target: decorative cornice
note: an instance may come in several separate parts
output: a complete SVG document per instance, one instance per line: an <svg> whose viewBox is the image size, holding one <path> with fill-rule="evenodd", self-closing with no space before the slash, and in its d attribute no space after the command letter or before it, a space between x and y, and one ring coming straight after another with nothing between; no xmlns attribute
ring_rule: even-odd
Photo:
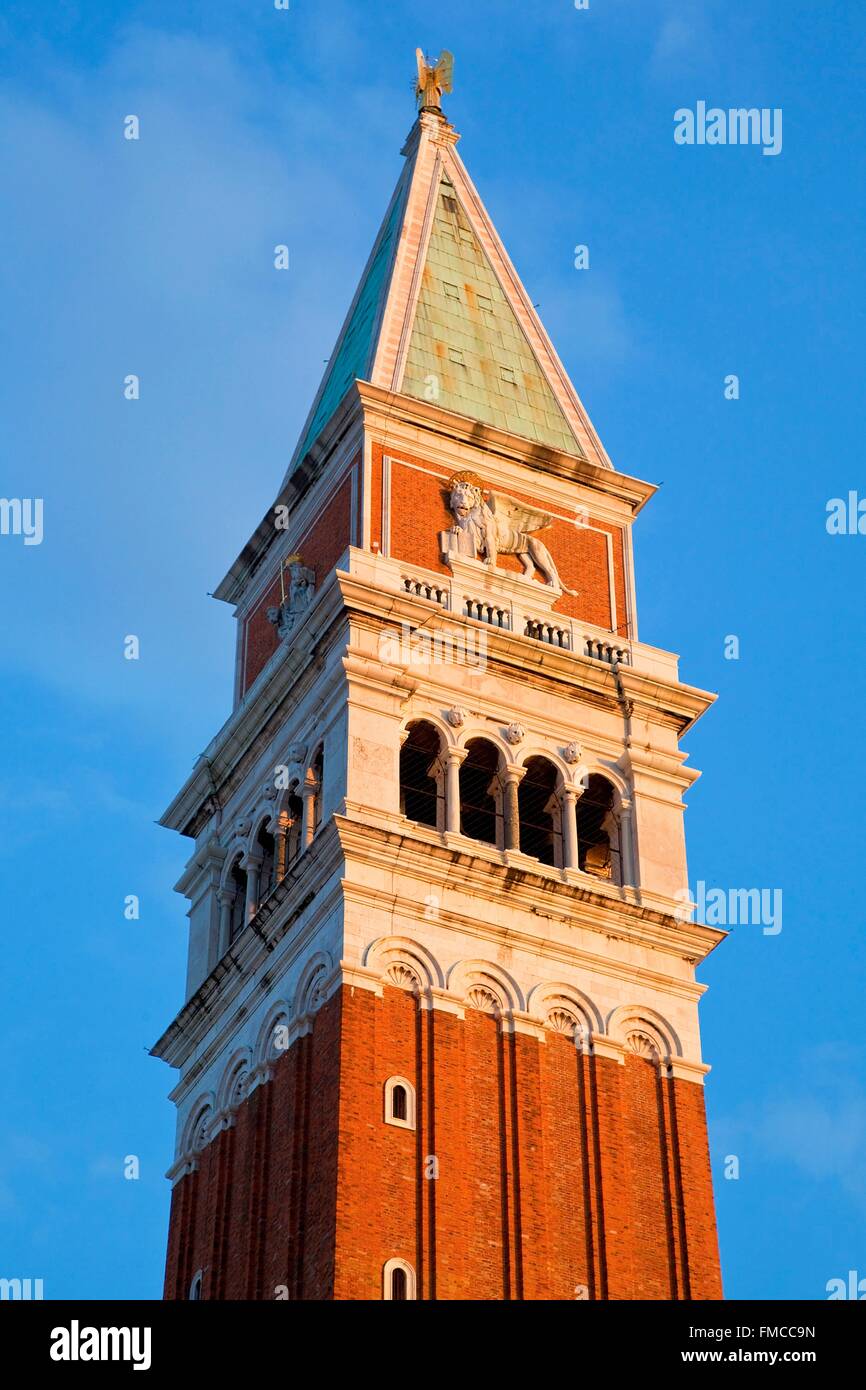
<svg viewBox="0 0 866 1390"><path fill-rule="evenodd" d="M351 864L376 865L417 875L421 882L453 885L458 865L463 887L492 903L499 894L510 907L522 906L541 921L555 920L603 935L607 941L612 936L684 959L690 957L703 960L728 933L719 929L677 919L672 912L627 899L624 890L614 888L604 891L592 877L547 868L531 858L404 822L397 829L346 816L336 816L335 821L346 862L343 878L343 895L362 901L375 901L376 894L367 881L355 885L349 872ZM465 919L440 908L439 921L498 941L501 934L494 924ZM673 980L657 971L635 970L635 978L651 979L682 991L689 997L699 997L705 987ZM391 912L399 910L410 918L418 902L409 898L399 901L391 893L384 897ZM558 951L562 948L543 933L544 949ZM519 935L511 925L507 934L509 944L517 944ZM524 941L538 947L542 932L536 937L527 932ZM555 909L550 903L551 884L556 883Z"/></svg>
<svg viewBox="0 0 866 1390"><path fill-rule="evenodd" d="M581 484L616 497L627 504L632 515L636 515L657 490L657 486L590 462L575 455L562 453L552 448L445 409L437 405L357 380L353 387L361 401L365 426L373 428L379 425L383 431L400 422L476 449L480 455L496 455L522 465L533 471L549 474L570 482Z"/></svg>

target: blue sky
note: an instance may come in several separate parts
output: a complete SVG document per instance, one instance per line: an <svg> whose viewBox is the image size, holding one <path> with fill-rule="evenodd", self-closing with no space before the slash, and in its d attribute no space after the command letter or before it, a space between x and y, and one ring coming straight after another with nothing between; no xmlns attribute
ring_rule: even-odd
<svg viewBox="0 0 866 1390"><path fill-rule="evenodd" d="M160 1296L173 1138L172 1072L146 1053L181 1003L185 966L185 900L172 893L189 845L154 823L230 708L233 648L231 611L208 596L274 497L400 167L399 149L412 121L413 48L454 49L456 89L448 104L468 167L617 468L663 485L637 525L636 546L641 638L682 653L681 677L721 696L685 744L702 775L686 817L691 884L782 890L783 931L742 924L701 969L709 1119L726 1291L730 1297L822 1299L828 1279L866 1272L862 843L865 536L828 536L826 502L865 487L862 390L865 16L848 3L591 0L587 12L564 0L536 3L296 0L282 13L267 0L7 3L0 21L0 139L6 207L0 228L3 335L0 496L44 497L44 543L1 536L0 819L5 949L0 1012L3 1131L0 1137L0 1275L44 1278L46 1297ZM673 111L697 104L782 108L783 150L675 145ZM273 271L274 244L290 246L291 271ZM121 138L126 114L140 115L140 141ZM141 376L141 400L123 400L126 374ZM125 895L141 896L141 920L124 920ZM126 634L140 636L141 660L123 660ZM590 270L572 268L577 243L590 246ZM126 1154L140 1157L140 1180L123 1179ZM725 400L724 377L740 377L740 399ZM739 660L724 659L727 636L740 638ZM723 1177L728 1154L739 1157L739 1179Z"/></svg>

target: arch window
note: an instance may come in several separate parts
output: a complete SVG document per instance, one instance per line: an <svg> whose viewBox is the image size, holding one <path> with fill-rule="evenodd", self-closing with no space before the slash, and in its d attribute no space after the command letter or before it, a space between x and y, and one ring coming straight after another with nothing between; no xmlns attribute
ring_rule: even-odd
<svg viewBox="0 0 866 1390"><path fill-rule="evenodd" d="M203 1271L199 1270L194 1276L190 1286L188 1297L190 1301L198 1301L202 1300Z"/></svg>
<svg viewBox="0 0 866 1390"><path fill-rule="evenodd" d="M247 886L247 875L245 870L241 868L240 856L232 866L228 879L228 886L235 892L231 905L229 941L233 942L245 926Z"/></svg>
<svg viewBox="0 0 866 1390"><path fill-rule="evenodd" d="M280 816L280 829L277 847L277 877L279 881L291 867L300 854L302 847L303 802L297 792L297 783L293 783Z"/></svg>
<svg viewBox="0 0 866 1390"><path fill-rule="evenodd" d="M434 726L424 720L412 725L400 751L400 811L411 821L434 828L442 828L444 821L444 804L442 778L438 763L441 746L440 735Z"/></svg>
<svg viewBox="0 0 866 1390"><path fill-rule="evenodd" d="M262 823L256 842L261 854L261 859L259 885L259 903L263 902L276 885L276 847L274 837L267 829L266 823Z"/></svg>
<svg viewBox="0 0 866 1390"><path fill-rule="evenodd" d="M502 803L501 782L499 774L499 753L495 746L485 739L471 739L467 745L467 756L460 768L459 776L460 794L460 820L462 833L473 839L493 845L501 844Z"/></svg>
<svg viewBox="0 0 866 1390"><path fill-rule="evenodd" d="M586 789L577 801L577 831L579 854L579 868L592 876L618 884L622 882L620 860L619 829L615 809L615 793L613 785L600 774L591 774L588 779Z"/></svg>
<svg viewBox="0 0 866 1390"><path fill-rule="evenodd" d="M386 1123L413 1130L416 1126L415 1113L415 1091L410 1082L402 1077L396 1076L388 1079L385 1084L384 1095L384 1117Z"/></svg>
<svg viewBox="0 0 866 1390"><path fill-rule="evenodd" d="M536 756L526 760L525 773L518 787L519 833L520 852L538 858L544 865L557 866L560 861L560 815L557 788L558 773L556 767L544 757Z"/></svg>
<svg viewBox="0 0 866 1390"><path fill-rule="evenodd" d="M415 1271L408 1262L398 1259L391 1259L385 1265L383 1271L383 1296L385 1301L414 1301L416 1297L416 1282Z"/></svg>

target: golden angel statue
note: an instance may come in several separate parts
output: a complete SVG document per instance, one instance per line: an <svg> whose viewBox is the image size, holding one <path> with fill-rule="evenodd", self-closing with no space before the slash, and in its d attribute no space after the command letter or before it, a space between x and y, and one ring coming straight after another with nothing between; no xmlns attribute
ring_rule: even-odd
<svg viewBox="0 0 866 1390"><path fill-rule="evenodd" d="M450 93L453 89L453 54L444 50L434 66L428 63L421 48L416 48L417 72L416 96L419 110L430 109L441 109L441 93Z"/></svg>

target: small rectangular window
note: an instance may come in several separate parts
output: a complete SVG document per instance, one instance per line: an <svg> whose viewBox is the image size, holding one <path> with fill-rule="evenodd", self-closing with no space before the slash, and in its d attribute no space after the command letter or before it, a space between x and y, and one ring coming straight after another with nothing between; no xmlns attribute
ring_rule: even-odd
<svg viewBox="0 0 866 1390"><path fill-rule="evenodd" d="M510 384L516 384L516 376L514 371L512 368L504 366L500 368L500 375L502 380Z"/></svg>
<svg viewBox="0 0 866 1390"><path fill-rule="evenodd" d="M443 281L443 287L444 293L447 298L459 300L460 296L458 286L451 283Z"/></svg>
<svg viewBox="0 0 866 1390"><path fill-rule="evenodd" d="M477 300L480 309L486 312L493 312L493 305L492 301L489 297L482 295L478 295Z"/></svg>
<svg viewBox="0 0 866 1390"><path fill-rule="evenodd" d="M449 348L449 358L451 362L457 365L465 366L465 362L463 353L461 350L454 348Z"/></svg>
<svg viewBox="0 0 866 1390"><path fill-rule="evenodd" d="M455 198L446 194L442 194L442 201L446 209L452 214L456 216L458 212L458 205Z"/></svg>

